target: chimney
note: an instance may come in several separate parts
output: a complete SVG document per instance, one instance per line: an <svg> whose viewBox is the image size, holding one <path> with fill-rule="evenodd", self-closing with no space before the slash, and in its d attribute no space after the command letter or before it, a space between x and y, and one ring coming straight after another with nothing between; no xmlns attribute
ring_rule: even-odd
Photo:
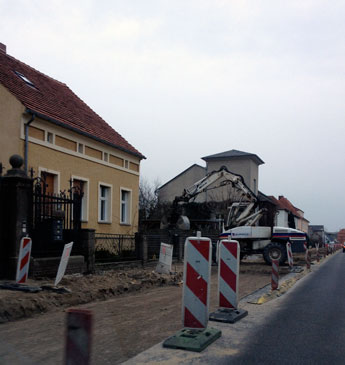
<svg viewBox="0 0 345 365"><path fill-rule="evenodd" d="M2 43L0 43L0 52L2 52L6 54L6 45Z"/></svg>
<svg viewBox="0 0 345 365"><path fill-rule="evenodd" d="M281 196L278 197L278 200L280 200L285 197L281 195Z"/></svg>

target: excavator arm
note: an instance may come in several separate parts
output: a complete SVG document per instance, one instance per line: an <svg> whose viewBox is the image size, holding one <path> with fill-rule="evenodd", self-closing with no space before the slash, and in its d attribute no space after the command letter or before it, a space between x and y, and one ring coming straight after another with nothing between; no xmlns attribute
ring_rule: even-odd
<svg viewBox="0 0 345 365"><path fill-rule="evenodd" d="M223 179L217 186L213 186L212 189L224 186L230 184L241 196L241 200L245 197L247 201L256 203L257 199L256 195L249 189L245 183L242 176L231 172L223 165L219 170L211 172L188 188L184 190L183 194L180 196L175 198L175 202L188 202L194 198L198 195L210 189L212 184L216 183L218 180Z"/></svg>

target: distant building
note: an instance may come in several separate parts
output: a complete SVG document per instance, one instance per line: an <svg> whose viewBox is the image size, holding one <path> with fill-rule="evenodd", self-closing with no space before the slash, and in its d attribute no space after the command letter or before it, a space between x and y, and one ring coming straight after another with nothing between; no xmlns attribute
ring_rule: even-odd
<svg viewBox="0 0 345 365"><path fill-rule="evenodd" d="M338 233L337 235L337 239L338 243L343 244L344 244L345 240L345 229L341 229Z"/></svg>
<svg viewBox="0 0 345 365"><path fill-rule="evenodd" d="M337 238L338 232L325 232L325 243L333 243L338 242Z"/></svg>
<svg viewBox="0 0 345 365"><path fill-rule="evenodd" d="M256 154L235 150L228 151L203 157L202 159L206 162L206 167L195 164L188 168L172 179L167 182L158 189L158 194L160 202L172 202L176 196L182 195L184 190L213 171L219 170L223 165L230 171L243 177L245 183L256 195L258 194L259 174L259 166L264 163ZM197 202L214 201L219 202L229 200L234 193L230 185L211 190L211 189L205 193L201 193L195 200ZM218 182L213 185L218 185Z"/></svg>
<svg viewBox="0 0 345 365"><path fill-rule="evenodd" d="M227 167L227 169L233 172L242 176L246 184L254 193L256 195L258 194L259 178L259 166L265 162L255 154L236 150L232 150L212 155L206 156L202 158L206 163L206 169L207 173L212 171L219 170L223 166Z"/></svg>
<svg viewBox="0 0 345 365"><path fill-rule="evenodd" d="M309 225L308 235L309 235L311 242L316 243L322 244L322 245L326 243L325 240L325 233L324 226L322 225Z"/></svg>
<svg viewBox="0 0 345 365"><path fill-rule="evenodd" d="M205 177L206 173L206 169L200 165L194 164L188 168L172 179L167 182L158 189L159 198L160 202L172 202L176 196L180 196L183 192L183 189L187 188L192 185L197 181ZM205 194L203 193L196 197L196 202L201 202L205 201Z"/></svg>
<svg viewBox="0 0 345 365"><path fill-rule="evenodd" d="M294 228L302 231L308 234L308 228L309 222L304 216L304 212L300 209L295 207L288 199L283 196L279 196L277 200L273 195L269 197L276 203L277 207L277 213L275 221L275 225L277 226Z"/></svg>

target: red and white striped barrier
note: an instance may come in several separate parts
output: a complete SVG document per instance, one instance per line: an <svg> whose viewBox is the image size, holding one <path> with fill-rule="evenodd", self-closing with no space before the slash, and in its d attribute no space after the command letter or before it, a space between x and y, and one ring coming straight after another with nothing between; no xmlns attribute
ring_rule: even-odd
<svg viewBox="0 0 345 365"><path fill-rule="evenodd" d="M291 270L293 270L293 266L294 264L292 252L291 243L289 242L287 242L286 247L287 252L288 262L290 269Z"/></svg>
<svg viewBox="0 0 345 365"><path fill-rule="evenodd" d="M273 290L277 290L279 286L279 260L272 259L272 267L271 284L271 289Z"/></svg>
<svg viewBox="0 0 345 365"><path fill-rule="evenodd" d="M183 326L187 328L206 328L208 323L209 303L212 253L211 255L212 244L210 238L200 237L187 237L185 244L185 258L184 269L183 292L182 317Z"/></svg>
<svg viewBox="0 0 345 365"><path fill-rule="evenodd" d="M304 243L305 255L306 266L309 271L311 264L311 258L310 253L308 248L307 243Z"/></svg>
<svg viewBox="0 0 345 365"><path fill-rule="evenodd" d="M67 325L66 336L65 359L65 365L87 365L91 363L92 322L92 312L88 310L75 309L71 309L67 311Z"/></svg>
<svg viewBox="0 0 345 365"><path fill-rule="evenodd" d="M319 244L318 243L315 244L316 250L316 257L318 264L320 261L319 246Z"/></svg>
<svg viewBox="0 0 345 365"><path fill-rule="evenodd" d="M238 241L230 240L222 240L219 245L219 256L218 279L218 296L219 306L222 308L233 308L237 309L238 305L238 289L239 269L239 265L240 249Z"/></svg>
<svg viewBox="0 0 345 365"><path fill-rule="evenodd" d="M18 261L17 265L16 280L17 283L25 283L27 279L28 275L30 260L32 242L31 238L27 237L23 237L20 242L20 247Z"/></svg>

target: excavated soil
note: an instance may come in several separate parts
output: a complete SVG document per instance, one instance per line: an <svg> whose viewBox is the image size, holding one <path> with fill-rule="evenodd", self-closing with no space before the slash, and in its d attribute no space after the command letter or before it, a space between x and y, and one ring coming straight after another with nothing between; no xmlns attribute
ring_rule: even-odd
<svg viewBox="0 0 345 365"><path fill-rule="evenodd" d="M58 285L68 289L71 293L58 293L46 290L36 293L30 293L0 289L0 323L31 317L46 312L97 301L102 301L125 294L144 291L151 288L169 286L182 286L183 270L183 264L176 264L171 268L175 271L170 274L159 274L154 271L154 267L121 269L101 272L93 275L66 275ZM240 267L240 275L239 296L242 297L262 287L270 282L271 267L265 264L261 257L255 255L243 260ZM34 286L53 285L53 280L28 280L27 285ZM217 266L212 266L212 289L217 288ZM295 259L295 265L304 265L304 254L296 254ZM286 265L280 268L280 276L289 273L288 265Z"/></svg>

